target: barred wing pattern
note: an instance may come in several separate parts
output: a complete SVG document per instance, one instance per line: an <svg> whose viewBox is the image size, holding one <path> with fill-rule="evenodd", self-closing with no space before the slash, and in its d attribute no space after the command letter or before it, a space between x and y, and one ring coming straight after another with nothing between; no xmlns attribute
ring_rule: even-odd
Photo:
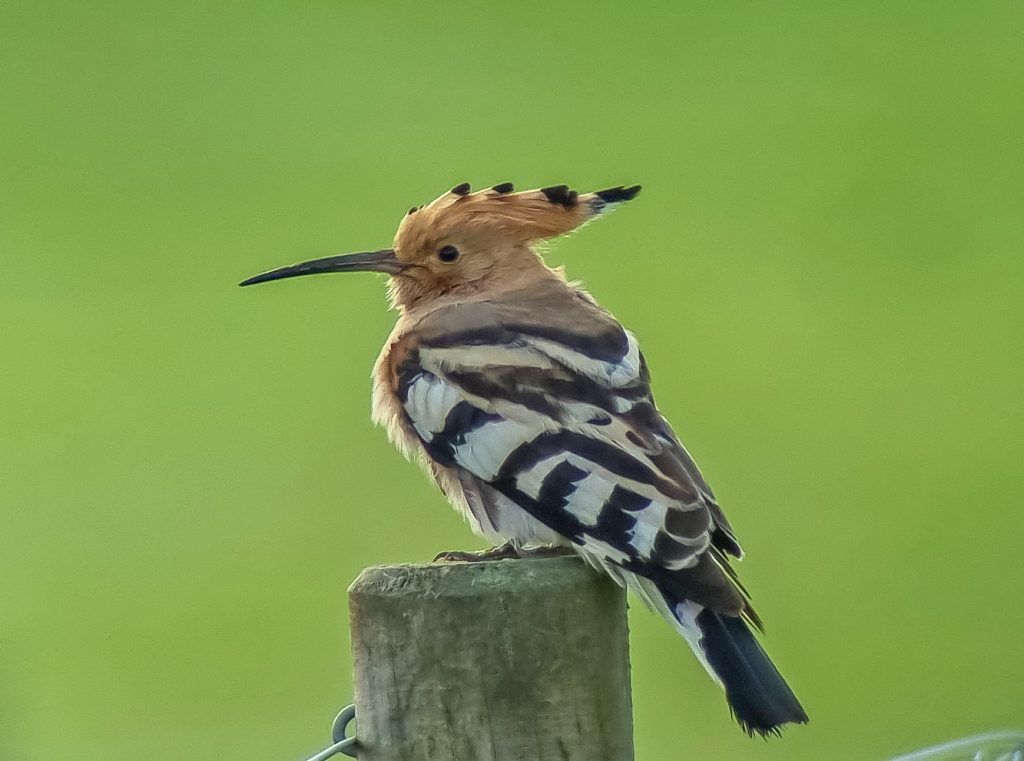
<svg viewBox="0 0 1024 761"><path fill-rule="evenodd" d="M392 348L391 384L404 415L403 429L418 439L438 482L454 502L465 501L481 533L522 544L558 540L572 545L580 555L638 593L645 602L673 624L714 679L722 685L735 716L749 733L777 733L783 723L807 721L805 712L748 627L761 625L725 555L742 553L734 535L698 469L654 405L646 366L635 339L584 293L559 282L557 292L513 293L508 301L462 304L430 313Z"/></svg>
<svg viewBox="0 0 1024 761"><path fill-rule="evenodd" d="M646 366L635 339L582 292L574 292L568 309L563 296L556 316L545 313L552 300L534 292L507 304L491 302L459 306L434 313L415 329L415 345L396 370L397 395L427 455L438 466L457 470L470 504L482 504L485 514L475 516L491 534L522 543L544 539L501 528L524 523L507 517L508 510L520 510L570 543L594 564L639 575L672 592L673 602L692 600L731 614L752 613L728 568L723 552L739 556L740 549L707 484L654 405Z"/></svg>

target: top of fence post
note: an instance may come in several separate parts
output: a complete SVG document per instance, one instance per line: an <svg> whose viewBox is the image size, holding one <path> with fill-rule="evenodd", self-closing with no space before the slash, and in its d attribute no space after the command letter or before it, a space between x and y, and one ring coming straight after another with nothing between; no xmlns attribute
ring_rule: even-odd
<svg viewBox="0 0 1024 761"><path fill-rule="evenodd" d="M367 761L522 761L632 761L633 755L625 591L572 556L553 558L366 568L349 590L360 759Z"/></svg>

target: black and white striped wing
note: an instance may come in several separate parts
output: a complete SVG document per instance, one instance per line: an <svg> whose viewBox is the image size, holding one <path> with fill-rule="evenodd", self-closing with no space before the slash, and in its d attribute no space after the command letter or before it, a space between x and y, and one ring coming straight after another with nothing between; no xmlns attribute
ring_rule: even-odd
<svg viewBox="0 0 1024 761"><path fill-rule="evenodd" d="M687 456L652 403L645 366L635 339L610 319L602 326L607 334L586 336L532 324L518 324L505 320L472 321L460 330L446 324L434 333L426 329L398 371L398 394L406 414L430 459L473 476L596 560L646 575L653 569L672 571L695 567L719 530L711 511L718 509L705 485L687 472Z"/></svg>
<svg viewBox="0 0 1024 761"><path fill-rule="evenodd" d="M715 680L722 685L735 716L749 733L774 734L785 723L807 721L806 713L751 632L761 623L725 556L741 554L734 535L694 463L654 406L645 365L635 340L582 293L517 295L515 299L442 310L416 327L390 377L405 414L405 429L419 438L443 489L455 475L475 516L500 529L492 534L523 542L554 535L570 540L581 555L623 582L676 627Z"/></svg>

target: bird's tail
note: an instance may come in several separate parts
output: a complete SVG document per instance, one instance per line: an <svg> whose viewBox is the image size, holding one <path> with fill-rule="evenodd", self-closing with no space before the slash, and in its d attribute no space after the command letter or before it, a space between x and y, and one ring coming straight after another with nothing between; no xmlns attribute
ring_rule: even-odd
<svg viewBox="0 0 1024 761"><path fill-rule="evenodd" d="M789 723L806 723L808 718L800 703L757 640L749 625L743 618L716 612L691 601L676 602L666 595L665 600L679 630L685 637L706 669L723 687L732 712L747 734L779 734L783 725Z"/></svg>
<svg viewBox="0 0 1024 761"><path fill-rule="evenodd" d="M777 734L785 723L806 723L808 718L799 701L755 637L746 621L739 617L734 617L704 609L695 618L702 635L701 645L708 664L724 687L729 705L740 724L750 734Z"/></svg>
<svg viewBox="0 0 1024 761"><path fill-rule="evenodd" d="M718 612L687 597L686 588L676 583L677 579L663 578L660 583L636 574L622 574L626 582L647 605L669 620L686 640L699 660L715 681L723 687L733 715L748 734L778 735L783 725L790 723L806 723L808 718L802 706L759 643L745 617ZM706 597L709 588L693 587ZM756 614L748 608L751 621L757 622Z"/></svg>

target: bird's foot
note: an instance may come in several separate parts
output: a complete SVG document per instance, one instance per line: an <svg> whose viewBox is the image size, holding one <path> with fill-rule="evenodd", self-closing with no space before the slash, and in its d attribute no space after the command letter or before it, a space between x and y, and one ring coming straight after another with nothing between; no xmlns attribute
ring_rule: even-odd
<svg viewBox="0 0 1024 761"><path fill-rule="evenodd" d="M506 559L514 559L519 557L517 549L510 541L499 546L476 552L462 551L448 551L439 553L434 557L433 562L482 562Z"/></svg>
<svg viewBox="0 0 1024 761"><path fill-rule="evenodd" d="M450 551L438 553L434 558L434 562L483 562L507 559L516 559L554 557L573 554L573 550L566 546L547 545L529 548L517 546L510 542L478 552L458 551Z"/></svg>

